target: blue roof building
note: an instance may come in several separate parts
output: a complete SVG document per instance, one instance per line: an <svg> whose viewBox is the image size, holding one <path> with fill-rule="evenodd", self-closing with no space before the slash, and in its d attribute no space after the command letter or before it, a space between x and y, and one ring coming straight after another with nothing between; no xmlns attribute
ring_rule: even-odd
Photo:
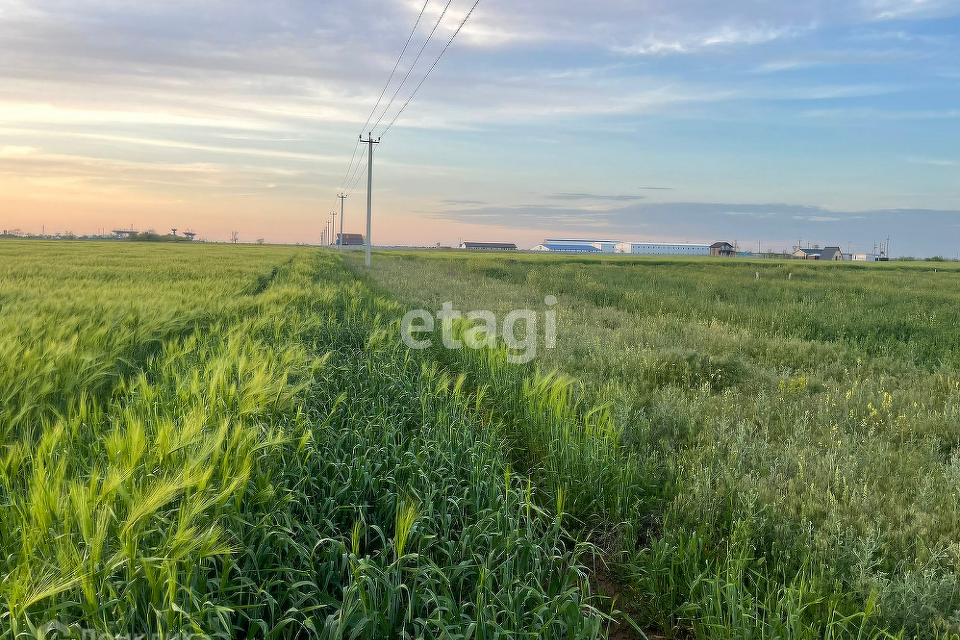
<svg viewBox="0 0 960 640"><path fill-rule="evenodd" d="M601 253L601 250L597 247L589 244L571 243L545 242L532 248L532 251L552 252L573 253Z"/></svg>

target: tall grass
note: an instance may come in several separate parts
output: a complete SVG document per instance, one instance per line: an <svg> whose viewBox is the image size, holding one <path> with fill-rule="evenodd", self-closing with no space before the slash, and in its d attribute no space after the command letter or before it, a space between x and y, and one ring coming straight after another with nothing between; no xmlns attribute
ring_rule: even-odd
<svg viewBox="0 0 960 640"><path fill-rule="evenodd" d="M438 354L452 372L463 372L489 402L488 411L521 435L512 445L532 473L551 468L557 481L598 499L587 503L582 534L597 539L597 526L618 531L623 588L632 590L633 618L668 633L691 631L710 637L869 637L889 631L919 637L941 637L960 632L960 568L956 551L960 535L956 481L960 393L957 272L896 265L825 265L744 261L427 254L383 254L370 274L378 285L413 307L436 309L447 299L462 310L538 308L546 294L560 297L559 345L528 368L503 373L474 353ZM538 389L538 380L563 380L570 396L561 402L571 413L519 409L524 390ZM581 429L584 419L604 415L602 432ZM550 466L583 450L582 467ZM632 477L631 482L597 487L596 478ZM605 506L619 500L635 510L626 516ZM579 442L582 436L603 445L599 454Z"/></svg>
<svg viewBox="0 0 960 640"><path fill-rule="evenodd" d="M458 378L402 349L390 320L401 308L360 284L331 257L311 251L177 246L124 248L120 258L112 245L66 245L32 254L25 245L8 243L0 295L3 299L2 337L18 356L4 362L5 402L0 409L0 638L39 638L52 621L78 638L88 634L294 638L386 638L600 637L607 623L591 599L581 560L593 549L566 534L562 497L545 510L531 479L512 471L501 429L483 414Z"/></svg>

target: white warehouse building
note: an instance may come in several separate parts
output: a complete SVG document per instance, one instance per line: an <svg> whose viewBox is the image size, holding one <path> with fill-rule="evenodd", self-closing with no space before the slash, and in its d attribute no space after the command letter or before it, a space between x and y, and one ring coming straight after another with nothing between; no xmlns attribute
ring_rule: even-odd
<svg viewBox="0 0 960 640"><path fill-rule="evenodd" d="M577 238L572 239L568 238L548 238L544 240L543 245L584 245L591 246L601 253L615 253L615 249L619 241L617 240L600 240Z"/></svg>
<svg viewBox="0 0 960 640"><path fill-rule="evenodd" d="M641 255L677 255L708 256L712 253L710 245L704 244L672 243L634 242L621 242L616 245L615 249L615 253Z"/></svg>

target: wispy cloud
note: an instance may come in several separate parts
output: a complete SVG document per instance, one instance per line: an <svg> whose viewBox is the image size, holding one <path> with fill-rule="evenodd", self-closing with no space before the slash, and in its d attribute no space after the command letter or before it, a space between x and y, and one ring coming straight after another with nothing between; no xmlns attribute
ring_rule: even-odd
<svg viewBox="0 0 960 640"><path fill-rule="evenodd" d="M919 164L940 167L955 167L960 166L960 161L945 159L914 157L910 157L907 161L913 164Z"/></svg>
<svg viewBox="0 0 960 640"><path fill-rule="evenodd" d="M577 201L589 200L596 201L605 201L630 202L643 200L646 196L632 195L617 195L584 193L559 193L547 196L548 199L556 200Z"/></svg>
<svg viewBox="0 0 960 640"><path fill-rule="evenodd" d="M892 121L905 120L947 120L960 119L960 109L936 109L920 110L916 109L908 110L897 109L885 110L868 107L853 107L849 108L838 108L807 110L801 113L802 117L819 118L842 118L888 120Z"/></svg>
<svg viewBox="0 0 960 640"><path fill-rule="evenodd" d="M842 221L844 218L832 216L793 216L793 220L797 220L815 222L829 223L838 222Z"/></svg>
<svg viewBox="0 0 960 640"><path fill-rule="evenodd" d="M480 206L488 204L487 202L479 200L466 200L446 199L441 201L442 204L448 206Z"/></svg>
<svg viewBox="0 0 960 640"><path fill-rule="evenodd" d="M615 51L622 54L642 56L675 53L685 54L699 52L705 49L763 44L784 38L793 37L804 31L798 28L759 26L738 27L723 25L715 29L704 33L678 34L676 38L668 39L652 35L630 45L615 47Z"/></svg>

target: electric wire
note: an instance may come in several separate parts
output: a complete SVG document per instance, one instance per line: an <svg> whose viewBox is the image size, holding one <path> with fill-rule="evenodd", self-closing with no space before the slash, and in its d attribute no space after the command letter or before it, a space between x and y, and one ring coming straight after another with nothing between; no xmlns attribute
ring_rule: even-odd
<svg viewBox="0 0 960 640"><path fill-rule="evenodd" d="M396 72L422 19L430 0L425 0L413 27L387 80L376 103L367 118L361 130L361 136L373 117L381 103L384 96L389 86L396 74ZM358 139L340 187L341 194L346 185L360 146L360 141Z"/></svg>
<svg viewBox="0 0 960 640"><path fill-rule="evenodd" d="M362 169L363 168L362 172L359 172L360 166L358 169L359 174L353 182L347 194L348 196L352 194L355 190L362 179L362 178L366 176L367 171L367 167L365 164L361 164Z"/></svg>
<svg viewBox="0 0 960 640"><path fill-rule="evenodd" d="M361 162L357 166L353 173L350 177L346 184L352 184L353 186L349 188L346 192L348 196L353 193L357 181L353 179L360 173L362 168L365 173L366 169L366 163L362 162L363 159L361 157Z"/></svg>
<svg viewBox="0 0 960 640"><path fill-rule="evenodd" d="M421 21L430 0L426 0L420 12L413 28L387 81L374 107L368 117L361 131L361 136L369 124L377 110L383 98L390 83L393 79L404 55ZM429 41L430 37L426 40Z"/></svg>
<svg viewBox="0 0 960 640"><path fill-rule="evenodd" d="M473 5L416 87L387 126L380 135L381 139L391 129L414 99L428 78L464 27L482 0L475 0ZM442 22L453 0L448 0L438 19L420 49L416 57L385 108L373 126L374 131L382 122L418 63L429 43ZM342 195L344 186L350 185L346 192L347 197L354 192L367 172L367 166L360 160L355 169L353 167L361 142L362 134L358 139L340 191ZM384 88L364 126L364 130L375 114L417 29L430 0L425 1L412 31Z"/></svg>
<svg viewBox="0 0 960 640"><path fill-rule="evenodd" d="M417 94L430 74L438 64L443 56L452 44L454 40L463 28L480 2L482 0L476 0L472 7L449 40L446 45L426 73L414 91L404 104L390 123L380 135L381 139L391 129L398 119Z"/></svg>
<svg viewBox="0 0 960 640"><path fill-rule="evenodd" d="M454 0L448 0L445 6L433 28L421 47L413 63L407 72L388 104L384 109L373 128L376 129L380 124L394 102L413 71L415 69L427 46L432 39L436 31L439 27L453 1Z"/></svg>

